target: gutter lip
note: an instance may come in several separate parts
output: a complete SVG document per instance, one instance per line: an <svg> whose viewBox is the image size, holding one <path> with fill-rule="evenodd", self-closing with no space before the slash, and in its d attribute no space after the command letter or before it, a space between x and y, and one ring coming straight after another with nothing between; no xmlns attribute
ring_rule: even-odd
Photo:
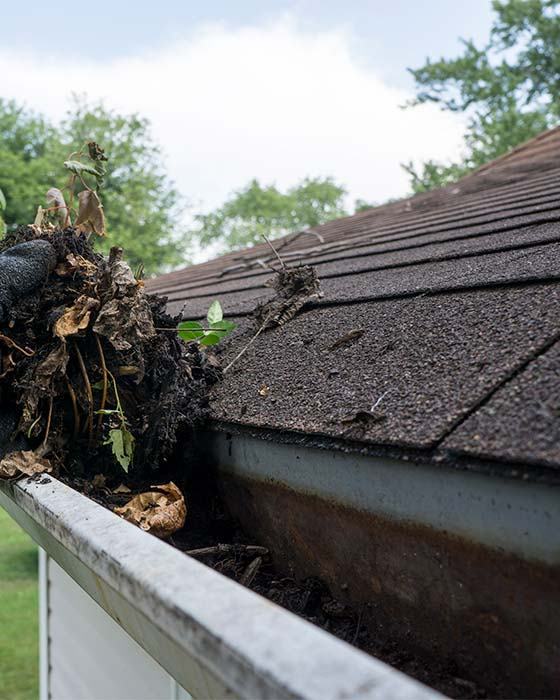
<svg viewBox="0 0 560 700"><path fill-rule="evenodd" d="M58 548L47 545L53 538L103 585L120 596L148 621L148 629L167 636L185 660L184 667L192 670L192 660L237 697L251 699L255 698L317 700L383 700L390 698L412 700L436 700L444 696L375 658L371 657L216 572L162 541L142 531L58 480L45 477L39 480L25 478L15 483L0 482L0 502L30 533L55 560L63 559ZM171 674L189 691L189 671ZM156 653L151 656L169 671L170 660ZM147 627L138 636L116 619L141 646ZM97 600L114 619L119 617L103 600Z"/></svg>

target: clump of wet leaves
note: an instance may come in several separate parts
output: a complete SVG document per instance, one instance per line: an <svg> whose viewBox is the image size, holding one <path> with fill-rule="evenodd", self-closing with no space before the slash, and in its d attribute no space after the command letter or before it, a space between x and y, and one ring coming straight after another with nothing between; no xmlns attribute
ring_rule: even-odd
<svg viewBox="0 0 560 700"><path fill-rule="evenodd" d="M25 436L32 445L42 444L44 455L62 470L85 477L101 472L111 474L130 470L133 478L156 473L170 458L180 433L187 437L206 418L209 387L221 377L221 371L214 356L195 339L182 340L177 333L177 320L165 312L165 300L146 293L142 280L137 279L122 258L122 250L113 248L108 259L95 252L86 232L70 227L63 229L32 226L23 228L0 243L0 250L22 242L39 238L50 242L56 251L57 261L45 287L18 301L11 309L0 331L0 336L9 340L0 344L3 371L0 386L4 405L12 402L18 410L19 419L16 434Z"/></svg>

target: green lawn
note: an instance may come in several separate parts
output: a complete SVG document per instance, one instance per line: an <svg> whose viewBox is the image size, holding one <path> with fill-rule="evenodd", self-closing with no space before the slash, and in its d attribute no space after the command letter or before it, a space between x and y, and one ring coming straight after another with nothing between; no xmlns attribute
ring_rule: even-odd
<svg viewBox="0 0 560 700"><path fill-rule="evenodd" d="M0 506L0 698L8 700L35 700L38 696L38 598L37 575L37 547L31 540L7 514Z"/></svg>

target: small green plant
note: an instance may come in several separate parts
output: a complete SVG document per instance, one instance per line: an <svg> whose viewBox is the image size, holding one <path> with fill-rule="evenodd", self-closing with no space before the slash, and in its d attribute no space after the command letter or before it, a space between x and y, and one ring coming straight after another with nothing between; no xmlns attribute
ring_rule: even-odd
<svg viewBox="0 0 560 700"><path fill-rule="evenodd" d="M185 321L178 324L177 331L180 338L185 341L195 341L204 346L210 346L215 345L221 341L224 337L234 330L236 326L233 322L223 319L223 310L218 300L215 300L210 306L207 313L207 318L208 326L206 329L201 323L194 321Z"/></svg>
<svg viewBox="0 0 560 700"><path fill-rule="evenodd" d="M134 451L134 437L128 429L128 422L122 408L115 378L109 372L113 385L116 405L116 409L101 409L95 412L100 415L115 417L118 426L110 429L108 439L102 444L107 445L111 445L113 455L124 471L128 473L130 465L132 462Z"/></svg>

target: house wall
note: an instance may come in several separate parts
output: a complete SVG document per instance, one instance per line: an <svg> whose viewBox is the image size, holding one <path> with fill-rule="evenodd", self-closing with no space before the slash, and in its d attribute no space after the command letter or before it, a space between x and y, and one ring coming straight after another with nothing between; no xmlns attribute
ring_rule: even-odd
<svg viewBox="0 0 560 700"><path fill-rule="evenodd" d="M40 609L41 700L190 700L191 696L158 664L91 598L72 580L58 564L41 550L40 555Z"/></svg>

